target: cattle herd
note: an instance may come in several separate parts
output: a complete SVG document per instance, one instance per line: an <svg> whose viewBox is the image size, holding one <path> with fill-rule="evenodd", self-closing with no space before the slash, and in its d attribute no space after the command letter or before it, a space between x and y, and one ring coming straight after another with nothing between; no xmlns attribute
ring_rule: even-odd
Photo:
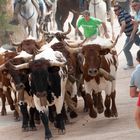
<svg viewBox="0 0 140 140"><path fill-rule="evenodd" d="M118 63L115 47L117 40L113 41L99 37L98 37L93 41L84 40L80 42L67 39L68 34L71 32L71 27L69 23L69 29L65 32L47 33L42 31L42 37L39 39L35 39L30 36L19 43L14 41L12 35L10 35L11 41L15 49L7 50L1 47L0 52L0 70L1 74L0 77L1 83L0 92L2 103L1 115L6 115L5 101L7 100L11 110L14 110L14 115L16 120L20 120L20 115L22 115L22 131L36 131L36 124L41 120L44 126L45 132L45 140L51 139L52 135L49 125L49 121L53 122L55 127L58 128L60 134L65 133L65 125L69 120L78 116L76 109L78 103L77 98L78 96L82 96L84 101L84 111L89 113L89 117L96 118L99 113L104 113L105 117L117 117L118 115L115 100L116 93L115 88L115 77L117 69ZM101 92L103 91L104 90L106 94L104 104ZM108 79L107 74L113 75L114 79Z"/></svg>
<svg viewBox="0 0 140 140"><path fill-rule="evenodd" d="M98 114L103 113L105 117L118 117L117 107L115 102L116 92L116 75L118 64L117 54L115 48L118 38L114 41L99 37L92 41L84 40L80 42L78 41L69 39L68 36L71 31L71 25L69 24L67 31L56 31L54 34L43 30L41 25L39 29L41 36L39 39L29 36L20 42L15 42L11 34L10 37L12 44L11 50L0 47L0 95L2 102L1 115L6 115L7 113L5 105L6 100L7 100L11 110L14 110L14 116L17 121L22 117L22 131L36 131L36 125L41 120L45 130L44 139L49 140L53 137L49 124L50 120L58 130L59 134L65 134L65 124L73 118L78 117L77 108L78 101L76 97L82 96L84 104L83 107L84 112L87 112L91 118L96 118ZM105 102L102 96L102 91L105 91ZM108 78L110 75L114 75L112 79Z"/></svg>

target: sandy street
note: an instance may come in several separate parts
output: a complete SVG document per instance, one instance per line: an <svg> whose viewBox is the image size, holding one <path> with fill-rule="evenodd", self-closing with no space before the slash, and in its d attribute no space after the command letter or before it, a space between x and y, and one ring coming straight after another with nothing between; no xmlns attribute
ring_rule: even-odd
<svg viewBox="0 0 140 140"><path fill-rule="evenodd" d="M118 118L105 118L103 114L97 115L99 116L95 119L90 118L87 113L83 113L83 102L82 98L79 98L77 112L78 110L78 117L75 119L71 120L71 124L67 125L66 126L66 134L64 135L58 135L57 131L52 124L50 124L50 128L51 128L54 140L140 140L140 132L137 128L135 124L134 117L134 111L136 104L136 98L134 99L130 98L129 93L129 83L131 72L135 69L129 70L123 70L123 66L125 65L126 61L123 52L119 55L119 67L117 75L117 86L116 91L117 89L116 101L118 112ZM10 111L9 106L7 106L8 113L7 116L0 116L0 140L44 140L44 129L42 124L37 126L38 131L32 132L22 132L21 129L21 121L19 122L15 122L13 117L13 113L14 112ZM125 40L125 35L123 35L119 40L116 46L117 52L119 53L123 46L122 46ZM135 67L137 63L135 59L136 53L139 48L133 44L133 48L131 50L133 53L135 65ZM119 29L119 27L117 23L115 24L115 28L116 36ZM1 105L0 108L1 110Z"/></svg>

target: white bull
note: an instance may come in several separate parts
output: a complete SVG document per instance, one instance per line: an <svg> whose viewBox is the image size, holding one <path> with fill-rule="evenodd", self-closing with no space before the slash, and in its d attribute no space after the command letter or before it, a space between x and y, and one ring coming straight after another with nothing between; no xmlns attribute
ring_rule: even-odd
<svg viewBox="0 0 140 140"><path fill-rule="evenodd" d="M92 16L101 20L105 23L107 23L107 12L106 3L102 0L91 0L89 4L89 9L91 16ZM113 22L113 13L111 9L110 9L109 13L111 20L111 26L112 34L112 38L114 41L114 37ZM103 34L102 32L101 34Z"/></svg>

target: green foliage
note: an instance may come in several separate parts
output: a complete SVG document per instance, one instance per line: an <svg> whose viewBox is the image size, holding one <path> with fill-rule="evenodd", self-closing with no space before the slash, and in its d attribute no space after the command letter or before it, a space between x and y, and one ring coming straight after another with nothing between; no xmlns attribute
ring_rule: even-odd
<svg viewBox="0 0 140 140"><path fill-rule="evenodd" d="M7 37L5 37L6 31L10 31L12 28L13 27L8 24L9 20L9 17L6 10L7 8L6 7L8 3L7 0L0 0L0 42L1 42L3 43L1 44L6 43Z"/></svg>

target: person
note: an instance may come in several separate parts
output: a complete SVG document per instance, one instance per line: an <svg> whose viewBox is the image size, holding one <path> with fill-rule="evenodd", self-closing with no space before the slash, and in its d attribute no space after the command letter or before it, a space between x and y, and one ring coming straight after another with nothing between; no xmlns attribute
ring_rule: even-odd
<svg viewBox="0 0 140 140"><path fill-rule="evenodd" d="M78 19L76 27L76 33L80 32L79 28L82 27L84 32L84 37L90 40L92 40L96 38L99 33L98 29L100 25L102 25L104 30L104 34L106 38L109 38L109 33L108 35L106 24L99 19L95 18L90 16L90 12L87 10L86 10L83 12L82 13L83 16Z"/></svg>
<svg viewBox="0 0 140 140"><path fill-rule="evenodd" d="M115 0L115 3L120 5L122 8L123 9L127 12L130 13L131 11L131 7L130 9L131 1L133 0Z"/></svg>
<svg viewBox="0 0 140 140"><path fill-rule="evenodd" d="M9 23L13 25L18 25L19 23L18 19L18 15L20 7L20 5L18 1L20 0L14 0L14 12L13 17L11 21ZM43 7L43 2L45 1L41 0L32 0L32 1L34 5L37 10L39 17L39 18L43 17L43 12L44 8ZM38 5L39 3L39 7Z"/></svg>
<svg viewBox="0 0 140 140"><path fill-rule="evenodd" d="M137 97L138 97L137 104L135 112L135 120L138 127L140 130L140 50L138 50L136 59L138 62L138 64L133 72L132 71L130 82L130 95L132 98Z"/></svg>
<svg viewBox="0 0 140 140"><path fill-rule="evenodd" d="M132 54L131 54L130 50L134 42L137 46L140 46L140 39L138 35L136 33L136 29L134 27L132 20L132 16L127 12L123 9L121 7L119 4L115 4L117 5L114 5L114 11L118 19L119 25L120 23L120 27L119 38L124 32L126 36L126 38L125 43L123 49L124 53L126 58L127 64L124 68L124 70L126 70L130 69L134 67L133 62Z"/></svg>
<svg viewBox="0 0 140 140"><path fill-rule="evenodd" d="M138 30L137 34L140 35L140 0L133 0L131 5L132 5L133 10L136 12L134 18L134 22L137 29L138 26Z"/></svg>

